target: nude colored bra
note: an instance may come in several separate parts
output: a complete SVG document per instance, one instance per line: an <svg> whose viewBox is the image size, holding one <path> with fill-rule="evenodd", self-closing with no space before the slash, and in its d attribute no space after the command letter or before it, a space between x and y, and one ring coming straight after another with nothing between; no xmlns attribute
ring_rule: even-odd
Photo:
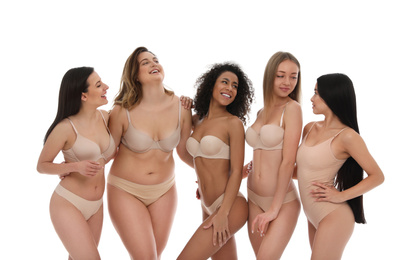
<svg viewBox="0 0 410 260"><path fill-rule="evenodd" d="M115 145L114 140L108 128L104 117L101 111L98 110L101 114L108 132L110 141L108 146L103 152L99 145L93 141L79 134L72 121L68 117L68 119L72 126L76 134L76 139L72 147L66 150L62 150L64 157L67 162L72 162L85 160L89 160L96 161L102 158L106 160L114 153L116 148Z"/></svg>
<svg viewBox="0 0 410 260"><path fill-rule="evenodd" d="M189 137L186 143L187 150L193 158L200 157L211 159L230 159L230 149L229 145L228 145L218 138L214 136L210 135L206 135L198 142L194 137Z"/></svg>
<svg viewBox="0 0 410 260"><path fill-rule="evenodd" d="M147 134L137 129L132 125L128 109L126 111L129 125L127 130L121 140L122 144L132 151L138 153L143 153L148 151L152 149L158 149L164 152L171 152L178 144L180 140L180 127L181 107L181 103L179 100L179 111L178 124L177 128L171 135L164 139L158 141L154 140Z"/></svg>
<svg viewBox="0 0 410 260"><path fill-rule="evenodd" d="M282 128L283 118L286 106L283 110L279 126L274 124L268 124L264 125L260 128L259 133L254 130L252 126L247 129L246 134L246 142L255 150L259 149L264 150L281 150L283 146L284 129Z"/></svg>

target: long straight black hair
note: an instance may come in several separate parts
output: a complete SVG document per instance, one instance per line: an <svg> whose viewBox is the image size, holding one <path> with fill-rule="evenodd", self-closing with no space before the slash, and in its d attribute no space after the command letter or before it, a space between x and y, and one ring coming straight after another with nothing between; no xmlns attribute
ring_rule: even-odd
<svg viewBox="0 0 410 260"><path fill-rule="evenodd" d="M81 97L82 93L88 92L88 88L89 86L87 80L90 75L94 72L94 68L90 67L80 67L76 68L73 68L67 71L63 77L60 88L59 95L58 109L54 121L49 128L46 134L44 140L44 144L48 137L57 124L66 118L79 112L81 105Z"/></svg>
<svg viewBox="0 0 410 260"><path fill-rule="evenodd" d="M317 89L320 96L336 116L340 119L342 123L353 129L358 133L359 133L357 118L356 98L353 84L349 77L343 74L336 73L321 76L317 80ZM363 179L363 168L351 157L349 157L339 170L335 180L335 185L339 191L342 191L348 189L357 184ZM355 222L360 223L366 223L363 206L363 197L362 195L347 201L352 210L355 218Z"/></svg>

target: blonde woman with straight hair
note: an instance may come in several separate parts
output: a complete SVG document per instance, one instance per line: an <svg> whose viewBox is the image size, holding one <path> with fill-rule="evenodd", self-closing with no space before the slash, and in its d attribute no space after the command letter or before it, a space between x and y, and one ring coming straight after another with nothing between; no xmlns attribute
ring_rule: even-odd
<svg viewBox="0 0 410 260"><path fill-rule="evenodd" d="M172 91L166 90L163 83L164 71L156 56L145 47L139 47L130 55L125 64L120 90L115 99L113 111L110 116L109 127L117 146L119 145L118 153L112 165L108 179L107 191L109 212L113 225L121 238L132 259L159 259L167 243L177 206L177 193L175 185L175 180L173 151L175 147L182 161L189 162L190 157L185 148L185 144L191 130L191 110L183 109L179 100Z"/></svg>
<svg viewBox="0 0 410 260"><path fill-rule="evenodd" d="M250 240L257 259L279 259L284 251L294 231L300 211L300 204L292 177L299 142L302 128L302 114L299 100L301 85L300 65L298 61L292 54L285 52L277 52L270 58L265 69L263 85L264 107L258 112L256 121L246 130L246 141L253 149L253 162L244 167L245 177L248 173L248 200L249 208L248 231Z"/></svg>

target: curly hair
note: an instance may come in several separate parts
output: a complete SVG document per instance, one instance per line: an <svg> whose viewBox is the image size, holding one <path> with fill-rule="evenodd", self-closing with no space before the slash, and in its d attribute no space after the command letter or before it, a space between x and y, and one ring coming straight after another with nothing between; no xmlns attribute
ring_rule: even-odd
<svg viewBox="0 0 410 260"><path fill-rule="evenodd" d="M197 89L197 92L194 99L194 110L199 117L200 120L207 115L213 91L214 86L218 77L223 73L228 71L234 73L238 78L238 85L237 94L233 102L227 106L227 111L236 116L246 125L246 118L250 110L250 107L254 97L254 91L251 80L247 76L237 64L227 62L225 63L219 63L212 65L210 69L198 78L195 85Z"/></svg>

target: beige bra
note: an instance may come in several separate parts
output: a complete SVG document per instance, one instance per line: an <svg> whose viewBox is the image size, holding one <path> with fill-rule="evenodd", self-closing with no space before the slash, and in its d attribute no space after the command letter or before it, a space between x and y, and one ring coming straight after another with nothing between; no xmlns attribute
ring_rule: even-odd
<svg viewBox="0 0 410 260"><path fill-rule="evenodd" d="M195 138L189 137L186 143L187 150L193 158L200 157L211 159L230 159L230 149L229 145L228 145L218 138L214 136L210 135L206 135L198 142Z"/></svg>
<svg viewBox="0 0 410 260"><path fill-rule="evenodd" d="M274 124L268 124L264 125L260 128L259 133L251 127L248 128L246 132L246 142L255 150L259 149L264 150L281 150L283 146L284 129L282 128L283 118L286 106L283 110L279 126Z"/></svg>
<svg viewBox="0 0 410 260"><path fill-rule="evenodd" d="M181 103L179 100L179 110L178 125L175 131L171 135L164 139L158 141L154 140L147 134L137 129L132 125L128 109L126 111L129 125L127 130L121 140L122 144L132 151L138 153L143 153L148 151L152 149L158 149L168 153L172 151L178 144L180 140L180 132L181 132L180 128L181 108Z"/></svg>
<svg viewBox="0 0 410 260"><path fill-rule="evenodd" d="M68 119L72 126L76 134L76 139L72 147L66 150L62 150L63 156L64 154L65 161L69 162L73 162L85 160L89 160L96 161L102 158L106 160L114 153L116 149L113 137L111 135L107 126L107 124L101 111L97 110L100 112L105 124L107 130L109 135L109 144L107 148L103 151L101 149L99 145L93 141L79 134L72 121L68 117Z"/></svg>

